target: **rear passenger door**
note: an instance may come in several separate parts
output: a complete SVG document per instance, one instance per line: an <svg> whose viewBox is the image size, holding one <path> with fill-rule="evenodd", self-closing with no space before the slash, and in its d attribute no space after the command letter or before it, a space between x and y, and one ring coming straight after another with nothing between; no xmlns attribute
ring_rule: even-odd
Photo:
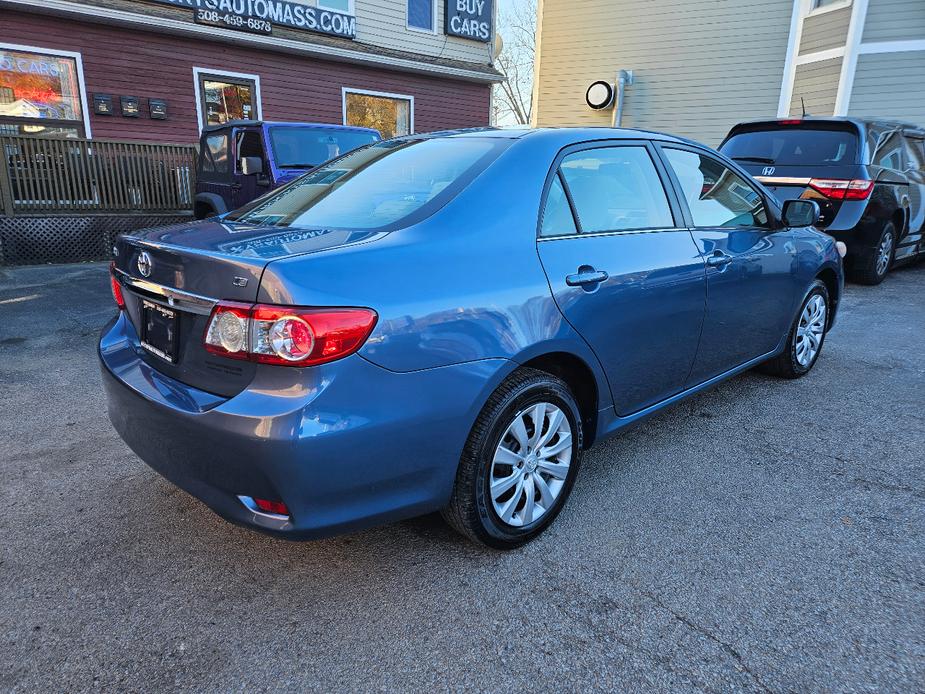
<svg viewBox="0 0 925 694"><path fill-rule="evenodd" d="M673 193L664 186L662 168L650 143L639 141L623 141L611 144L598 143L570 148L560 154L547 181L539 229L538 250L558 306L572 326L589 343L605 368L617 414L626 416L680 392L693 364L704 316L705 288L704 263L688 230L684 228Z"/></svg>
<svg viewBox="0 0 925 694"><path fill-rule="evenodd" d="M798 291L796 245L790 230L778 228L761 193L748 181L718 159L697 148L665 143L660 149L681 193L694 238L706 262L707 308L700 348L687 386L691 387L774 350L782 339L793 318L794 302Z"/></svg>
<svg viewBox="0 0 925 694"><path fill-rule="evenodd" d="M230 134L230 130L224 129L209 133L203 138L201 147L197 189L201 192L213 193L221 197L227 209L234 209L233 169L231 153Z"/></svg>

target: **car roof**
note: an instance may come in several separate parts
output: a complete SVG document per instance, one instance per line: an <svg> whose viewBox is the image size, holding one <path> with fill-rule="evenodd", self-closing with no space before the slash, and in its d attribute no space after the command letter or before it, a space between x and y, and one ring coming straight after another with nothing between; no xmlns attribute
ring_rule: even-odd
<svg viewBox="0 0 925 694"><path fill-rule="evenodd" d="M283 127L312 127L373 133L380 134L377 130L370 128L355 126L350 126L327 123L301 122L270 121L264 120L233 120L222 124L214 125L210 125L203 128L203 132L208 132L235 127L260 127L264 126Z"/></svg>
<svg viewBox="0 0 925 694"><path fill-rule="evenodd" d="M481 127L440 131L402 136L408 139L443 138L475 138L548 140L563 144L600 140L639 139L654 140L707 147L703 144L688 139L660 132L626 128L591 127L496 128L492 127Z"/></svg>

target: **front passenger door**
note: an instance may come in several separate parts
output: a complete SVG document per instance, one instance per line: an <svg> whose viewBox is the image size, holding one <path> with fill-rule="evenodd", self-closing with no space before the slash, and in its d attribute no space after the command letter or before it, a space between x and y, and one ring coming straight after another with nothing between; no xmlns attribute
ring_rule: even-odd
<svg viewBox="0 0 925 694"><path fill-rule="evenodd" d="M762 196L753 185L717 159L696 148L672 145L660 147L688 209L694 237L707 265L707 309L699 350L687 386L691 387L774 350L786 333L792 319L797 285L794 275L797 259L791 232L785 229L777 230Z"/></svg>
<svg viewBox="0 0 925 694"><path fill-rule="evenodd" d="M622 416L641 410L681 391L694 359L703 319L705 296L704 264L688 230L675 223L676 200L669 201L655 162L653 149L644 142L623 142L609 146L596 145L574 148L559 157L558 168L549 179L539 234L538 250L555 299L564 316L595 352L606 373L617 414Z"/></svg>

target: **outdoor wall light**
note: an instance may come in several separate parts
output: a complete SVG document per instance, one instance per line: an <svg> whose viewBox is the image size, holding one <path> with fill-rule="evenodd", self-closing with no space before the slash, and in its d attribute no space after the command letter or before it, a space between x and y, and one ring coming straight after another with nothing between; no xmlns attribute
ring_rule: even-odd
<svg viewBox="0 0 925 694"><path fill-rule="evenodd" d="M608 108L613 103L614 95L614 88L608 81L600 80L592 83L588 88L586 92L586 101L589 107L596 110Z"/></svg>

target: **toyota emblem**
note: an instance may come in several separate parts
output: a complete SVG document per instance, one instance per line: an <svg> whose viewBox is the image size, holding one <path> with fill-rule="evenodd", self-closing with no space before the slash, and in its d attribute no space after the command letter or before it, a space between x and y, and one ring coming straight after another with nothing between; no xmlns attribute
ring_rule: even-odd
<svg viewBox="0 0 925 694"><path fill-rule="evenodd" d="M774 174L775 170L775 167L771 166L767 166L762 169L762 175L766 176L770 176Z"/></svg>
<svg viewBox="0 0 925 694"><path fill-rule="evenodd" d="M137 267L140 274L144 277L149 277L151 274L153 266L153 262L148 252L143 250L139 255L137 261Z"/></svg>

